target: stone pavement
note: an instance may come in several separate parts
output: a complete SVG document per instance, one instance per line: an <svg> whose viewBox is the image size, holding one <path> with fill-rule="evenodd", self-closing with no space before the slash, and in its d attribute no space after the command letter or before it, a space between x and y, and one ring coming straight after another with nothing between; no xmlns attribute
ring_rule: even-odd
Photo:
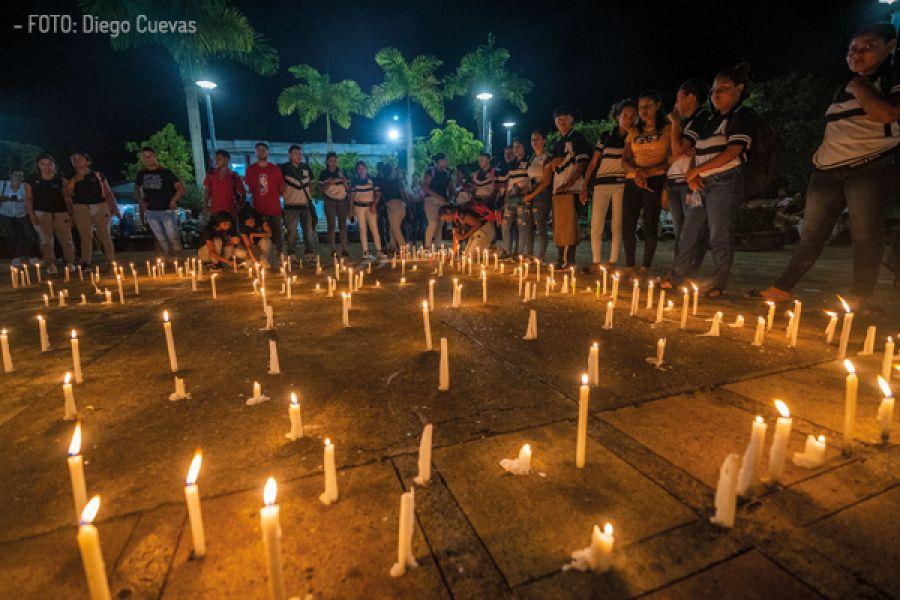
<svg viewBox="0 0 900 600"><path fill-rule="evenodd" d="M83 429L88 492L103 497L97 521L113 594L121 598L267 598L268 594L259 522L263 483L270 474L278 480L286 583L291 595L314 598L625 598L813 598L900 597L896 516L900 507L900 449L877 443L875 415L880 397L874 384L885 336L900 334L900 309L886 278L878 292L887 314L879 318L875 356L856 357L869 320L857 316L850 350L860 373L857 446L849 456L839 452L843 417L843 370L824 341L825 315L849 277L849 249L831 247L798 291L804 302L799 346L786 348L784 306L762 348L750 347L755 319L766 311L760 302L739 297L739 289L768 283L787 258L786 253L738 254L734 272L737 290L720 302L702 301L686 332L677 328L680 293L663 326L652 327L653 310L628 318L631 285L622 285L614 330L601 330L605 305L592 294L594 278L579 274L577 295L555 294L522 304L514 276L488 271L489 303L482 304L479 278L463 276L463 307L450 309L450 271L438 280L432 322L434 339L449 339L451 390L437 391L438 352L424 352L421 302L427 295L428 265L419 262L403 287L389 264L377 267L354 297L350 329L341 327L340 298L326 299L324 277L297 270L292 300L278 293L279 277L269 279L282 375L268 375L268 337L260 303L245 274L218 276L218 300L212 301L206 274L193 294L187 278L147 279L142 255L122 256L140 268L141 294L134 297L127 272L126 305L101 305L88 282L54 283L70 290L69 307L42 307L40 288L10 290L7 272L0 273L0 326L8 329L15 371L0 378L0 598L85 598L87 590L75 539L76 524L65 458L73 424L63 421L62 373L71 368L67 331L79 332L86 381L74 387ZM743 453L755 414L769 421L766 451L773 435L776 397L786 400L794 416L788 456L802 450L807 434L824 434L830 443L825 465L808 471L787 463L783 484L741 502L732 531L709 524L719 468L727 452ZM424 422L434 423L433 483L416 489L415 569L396 579L387 573L396 558L399 497L415 478L419 437ZM592 340L600 343L601 385L592 391L585 470L574 468L578 385ZM593 524L613 523L617 537L612 571L604 575L561 570L573 551L588 545ZM205 455L199 480L208 554L195 560L181 485L196 447ZM160 314L170 310L181 371L192 399L169 402L172 386ZM321 505L323 437L335 442L340 498L333 506ZM534 450L533 474L519 477L502 472L498 460L514 457L526 441ZM745 329L722 328L721 338L699 337L716 309L748 320ZM289 442L288 395L295 390L302 398L305 437ZM658 337L667 337L665 370L647 365ZM37 313L46 316L53 349L39 353ZM522 341L530 307L538 310L538 340ZM255 379L272 401L246 406ZM661 274L671 250L665 242L658 251ZM102 286L115 291L115 282L105 274ZM76 305L81 292L90 298L87 306Z"/></svg>

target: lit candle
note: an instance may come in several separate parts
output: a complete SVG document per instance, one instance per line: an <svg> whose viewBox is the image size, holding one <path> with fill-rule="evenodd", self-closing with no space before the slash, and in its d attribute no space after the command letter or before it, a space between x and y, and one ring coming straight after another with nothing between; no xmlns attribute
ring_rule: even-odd
<svg viewBox="0 0 900 600"><path fill-rule="evenodd" d="M80 516L80 523L77 535L77 540L91 600L107 600L111 599L98 531L92 523L99 509L100 497L95 495L85 506Z"/></svg>
<svg viewBox="0 0 900 600"><path fill-rule="evenodd" d="M167 310L164 310L163 315L163 322L165 338L166 339L168 355L170 364L170 368L173 373L178 371L178 364L172 329L172 324L169 319L169 314Z"/></svg>
<svg viewBox="0 0 900 600"><path fill-rule="evenodd" d="M545 280L545 297L549 297L550 292L551 288L552 282L551 278L548 276Z"/></svg>
<svg viewBox="0 0 900 600"><path fill-rule="evenodd" d="M55 295L53 288L53 283L52 279L47 281L48 289L48 293L50 297L54 297Z"/></svg>
<svg viewBox="0 0 900 600"><path fill-rule="evenodd" d="M803 453L795 453L792 458L793 463L798 466L804 468L815 468L820 466L824 463L827 446L825 436L821 435L817 438L813 435L808 435Z"/></svg>
<svg viewBox="0 0 900 600"><path fill-rule="evenodd" d="M692 282L691 284L692 290L692 316L697 316L698 312L699 288L696 283Z"/></svg>
<svg viewBox="0 0 900 600"><path fill-rule="evenodd" d="M520 265L517 269L518 275L518 295L521 296L523 292L524 275L524 271L522 267L520 261Z"/></svg>
<svg viewBox="0 0 900 600"><path fill-rule="evenodd" d="M432 339L428 301L423 301L422 305L422 309L424 330L426 351L430 351L432 348Z"/></svg>
<svg viewBox="0 0 900 600"><path fill-rule="evenodd" d="M635 316L637 312L639 306L640 296L640 283L639 279L633 279L633 287L630 308L629 312L629 316ZM648 301L650 301L649 296L648 297Z"/></svg>
<svg viewBox="0 0 900 600"><path fill-rule="evenodd" d="M752 424L751 437L742 459L736 489L736 494L744 496L748 496L760 481L759 470L762 463L767 424L761 416L756 416Z"/></svg>
<svg viewBox="0 0 900 600"><path fill-rule="evenodd" d="M64 397L64 420L69 421L77 419L77 409L74 398L73 387L71 381L71 373L67 372L64 377L63 387Z"/></svg>
<svg viewBox="0 0 900 600"><path fill-rule="evenodd" d="M433 435L433 425L430 423L424 426L420 442L418 461L418 473L414 480L417 485L429 485L431 474L431 459Z"/></svg>
<svg viewBox="0 0 900 600"><path fill-rule="evenodd" d="M271 305L267 305L264 309L264 313L266 318L266 323L265 330L274 330L274 321L273 308Z"/></svg>
<svg viewBox="0 0 900 600"><path fill-rule="evenodd" d="M652 279L648 281L648 294L645 308L648 310L652 310L653 306L654 296L655 283ZM640 284L636 279L635 284Z"/></svg>
<svg viewBox="0 0 900 600"><path fill-rule="evenodd" d="M711 336L715 337L720 336L720 328L723 315L722 311L717 311L712 318L711 323L710 330L704 334L699 334L702 336Z"/></svg>
<svg viewBox="0 0 900 600"><path fill-rule="evenodd" d="M844 359L843 363L847 373L845 384L845 403L843 429L843 439L845 447L848 451L852 447L855 434L856 414L858 391L858 376L856 372L854 364L848 359Z"/></svg>
<svg viewBox="0 0 900 600"><path fill-rule="evenodd" d="M774 439L770 448L769 459L769 477L772 484L780 482L783 474L784 461L790 436L792 425L792 421L789 410L785 403L780 400L775 400L775 404L780 415L776 423Z"/></svg>
<svg viewBox="0 0 900 600"><path fill-rule="evenodd" d="M874 353L874 349L876 332L876 326L872 325L867 327L866 335L864 341L863 348L858 354L862 356L871 355Z"/></svg>
<svg viewBox="0 0 900 600"><path fill-rule="evenodd" d="M82 435L80 423L75 426L68 450L67 463L69 472L74 504L76 515L76 520L80 517L87 502L87 495L84 471L83 459L81 453L81 443Z"/></svg>
<svg viewBox="0 0 900 600"><path fill-rule="evenodd" d="M66 306L65 295L61 289L58 293L58 304L61 308ZM106 297L107 303L111 303L110 293L107 289L106 293Z"/></svg>
<svg viewBox="0 0 900 600"><path fill-rule="evenodd" d="M836 330L838 319L837 312L831 311L824 311L829 317L829 321L826 327L825 332L825 340L826 344L832 344Z"/></svg>
<svg viewBox="0 0 900 600"><path fill-rule="evenodd" d="M613 328L614 318L614 303L611 299L607 304L604 323L603 328L605 330L609 330Z"/></svg>
<svg viewBox="0 0 900 600"><path fill-rule="evenodd" d="M450 381L449 374L449 359L447 338L444 337L440 338L439 382L439 391L445 391L449 390Z"/></svg>
<svg viewBox="0 0 900 600"><path fill-rule="evenodd" d="M139 284L137 272L132 263L131 268L133 283L133 287L135 295L139 295L140 291L139 290Z"/></svg>
<svg viewBox="0 0 900 600"><path fill-rule="evenodd" d="M581 385L579 389L578 412L576 448L576 459L575 457L576 468L584 468L585 464L587 424L589 404L590 389L588 383L589 379L587 374L583 374L581 380Z"/></svg>
<svg viewBox="0 0 900 600"><path fill-rule="evenodd" d="M838 360L842 360L846 357L847 347L851 331L854 314L850 309L849 305L842 297L838 296L845 312L843 320L839 344Z"/></svg>
<svg viewBox="0 0 900 600"><path fill-rule="evenodd" d="M720 474L715 496L715 514L709 521L721 527L730 528L734 526L736 507L736 490L740 457L734 453L730 453L726 457L720 469Z"/></svg>
<svg viewBox="0 0 900 600"><path fill-rule="evenodd" d="M619 287L620 274L616 271L612 276L612 299L613 303L617 302L618 297Z"/></svg>
<svg viewBox="0 0 900 600"><path fill-rule="evenodd" d="M602 531L596 524L593 529L590 550L590 557L589 562L591 570L598 573L604 573L609 571L611 567L612 554L615 540L613 529L611 523L606 523Z"/></svg>
<svg viewBox="0 0 900 600"><path fill-rule="evenodd" d="M588 367L588 372L589 384L593 387L599 387L599 346L597 342L593 342L589 350Z"/></svg>
<svg viewBox="0 0 900 600"><path fill-rule="evenodd" d="M751 345L754 346L762 346L765 334L765 330L766 320L760 315L757 320L757 325L753 341Z"/></svg>
<svg viewBox="0 0 900 600"><path fill-rule="evenodd" d="M541 260L538 258L534 258L534 260L536 267L536 278L535 283L539 282L541 278Z"/></svg>
<svg viewBox="0 0 900 600"><path fill-rule="evenodd" d="M87 302L86 296L83 292L81 295L81 300L80 304L84 305L88 303Z"/></svg>
<svg viewBox="0 0 900 600"><path fill-rule="evenodd" d="M173 393L169 395L169 401L175 401L182 400L191 398L191 395L186 392L185 384L183 378L176 375L174 378L174 385L175 389Z"/></svg>
<svg viewBox="0 0 900 600"><path fill-rule="evenodd" d="M71 332L71 350L73 365L73 369L74 379L76 383L82 383L84 378L81 366L79 341L76 330L72 329Z"/></svg>
<svg viewBox="0 0 900 600"><path fill-rule="evenodd" d="M216 283L217 273L212 273L210 276L211 291L212 299L217 299L217 290Z"/></svg>
<svg viewBox="0 0 900 600"><path fill-rule="evenodd" d="M885 444L889 443L894 409L894 400L891 389L887 381L879 375L878 382L882 395L882 399L877 412L877 421L879 425L881 443Z"/></svg>
<svg viewBox="0 0 900 600"><path fill-rule="evenodd" d="M743 328L744 326L744 317L740 314L736 317L734 322L728 325L729 327L734 328Z"/></svg>
<svg viewBox="0 0 900 600"><path fill-rule="evenodd" d="M2 356L4 372L10 372L14 370L10 352L7 329L2 329L0 332L0 352L2 352Z"/></svg>
<svg viewBox="0 0 900 600"><path fill-rule="evenodd" d="M408 567L417 567L418 565L412 553L412 540L415 529L414 498L414 491L410 490L401 494L401 500L399 520L398 545L398 561L391 567L390 572L391 577L397 577L403 575Z"/></svg>
<svg viewBox="0 0 900 600"><path fill-rule="evenodd" d="M602 293L604 297L607 293L608 271L606 267L601 267L602 277ZM551 265L551 275L552 273L552 267Z"/></svg>
<svg viewBox="0 0 900 600"><path fill-rule="evenodd" d="M435 279L430 279L428 285L429 289L428 294L428 300L429 306L433 307L435 306L434 299L434 295Z"/></svg>
<svg viewBox="0 0 900 600"><path fill-rule="evenodd" d="M325 438L324 443L324 477L325 489L324 493L320 495L320 501L327 505L336 502L338 498L338 492L334 451L334 447L329 438Z"/></svg>
<svg viewBox="0 0 900 600"><path fill-rule="evenodd" d="M686 329L687 321L688 317L689 299L689 293L687 288L683 286L682 291L682 299L680 321L680 329Z"/></svg>
<svg viewBox="0 0 900 600"><path fill-rule="evenodd" d="M536 310L530 308L529 313L529 319L526 327L526 331L525 335L522 339L528 340L532 340L537 339L538 335L537 330L537 319Z"/></svg>
<svg viewBox="0 0 900 600"><path fill-rule="evenodd" d="M659 297L655 322L656 324L660 324L663 322L663 318L666 301L666 289L660 289Z"/></svg>
<svg viewBox="0 0 900 600"><path fill-rule="evenodd" d="M280 506L275 503L277 491L277 485L274 477L269 477L265 485L263 494L264 506L260 511L260 519L263 543L265 550L270 597L274 600L285 600L287 596L284 579L281 547Z"/></svg>
<svg viewBox="0 0 900 600"><path fill-rule="evenodd" d="M10 267L10 274L11 284L12 288L16 289L19 287L18 276L18 269L15 267Z"/></svg>
<svg viewBox="0 0 900 600"><path fill-rule="evenodd" d="M42 293L43 302L45 307L49 307L49 295L45 293L43 295Z"/></svg>
<svg viewBox="0 0 900 600"><path fill-rule="evenodd" d="M349 315L349 295L345 292L341 292L342 306L342 323L345 328L350 326Z"/></svg>
<svg viewBox="0 0 900 600"><path fill-rule="evenodd" d="M482 300L485 305L487 302L487 273L483 268L481 271L482 293Z"/></svg>
<svg viewBox="0 0 900 600"><path fill-rule="evenodd" d="M197 480L202 460L202 456L199 449L195 454L190 465L185 482L185 496L191 530L193 543L193 555L198 558L205 556L205 536Z"/></svg>
<svg viewBox="0 0 900 600"><path fill-rule="evenodd" d="M499 464L504 470L514 475L525 475L529 474L531 470L532 452L529 444L525 443L521 448L516 459L502 459Z"/></svg>
<svg viewBox="0 0 900 600"><path fill-rule="evenodd" d="M791 320L791 327L789 328L788 339L788 347L792 348L796 346L800 325L802 310L802 304L799 300L795 300L794 305L793 316Z"/></svg>
<svg viewBox="0 0 900 600"><path fill-rule="evenodd" d="M892 337L888 335L884 348L884 352L882 364L882 377L886 380L890 380L895 348L895 343Z"/></svg>
<svg viewBox="0 0 900 600"><path fill-rule="evenodd" d="M117 287L118 295L120 304L125 304L124 293L124 286L121 274L116 274Z"/></svg>
<svg viewBox="0 0 900 600"><path fill-rule="evenodd" d="M37 315L37 319L39 327L39 332L40 344L41 352L47 352L51 348L47 331L47 325L45 320L42 315Z"/></svg>
<svg viewBox="0 0 900 600"><path fill-rule="evenodd" d="M664 362L664 358L666 343L666 338L660 338L657 343L656 350L655 365L657 368L661 368Z"/></svg>
<svg viewBox="0 0 900 600"><path fill-rule="evenodd" d="M276 375L281 374L279 358L277 347L276 339L269 339L269 368L268 375Z"/></svg>
<svg viewBox="0 0 900 600"><path fill-rule="evenodd" d="M289 417L291 425L291 429L286 435L287 438L293 441L303 437L302 417L301 406L299 402L297 394L295 392L291 392L290 396L289 413Z"/></svg>
<svg viewBox="0 0 900 600"><path fill-rule="evenodd" d="M775 312L776 304L772 301L766 301L768 308L766 323L766 331L772 331L774 324Z"/></svg>
<svg viewBox="0 0 900 600"><path fill-rule="evenodd" d="M568 273L563 276L563 280L562 284L561 293L565 293L568 291L569 281L569 277Z"/></svg>

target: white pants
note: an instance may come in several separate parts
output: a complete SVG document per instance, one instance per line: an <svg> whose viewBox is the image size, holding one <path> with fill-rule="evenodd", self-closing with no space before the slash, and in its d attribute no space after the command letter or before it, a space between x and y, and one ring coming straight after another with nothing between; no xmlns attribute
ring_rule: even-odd
<svg viewBox="0 0 900 600"><path fill-rule="evenodd" d="M609 262L616 264L622 241L622 211L624 187L624 183L618 184L599 184L594 187L592 205L592 214L590 234L591 238L592 263L602 263L602 244L605 227L607 210L612 206L612 217L611 222L612 238Z"/></svg>
<svg viewBox="0 0 900 600"><path fill-rule="evenodd" d="M406 207L403 201L398 199L392 199L387 201L387 206L388 218L390 226L391 242L390 246L394 249L398 249L406 243L402 231L402 223L406 214Z"/></svg>
<svg viewBox="0 0 900 600"><path fill-rule="evenodd" d="M495 234L495 227L493 222L488 221L483 224L481 228L477 231L468 239L465 251L465 256L475 259L485 250L491 247Z"/></svg>
<svg viewBox="0 0 900 600"><path fill-rule="evenodd" d="M368 241L368 234L371 233L375 248L379 254L382 250L380 236L378 231L377 216L377 211L372 210L372 207L360 206L354 206L354 214L358 223L360 235L361 248L364 254L369 254Z"/></svg>
<svg viewBox="0 0 900 600"><path fill-rule="evenodd" d="M427 226L425 234L424 244L426 248L430 248L435 234L438 233L438 242L440 242L440 236L439 232L442 224L439 215L439 208L446 203L437 197L426 197L424 200L424 209L427 220Z"/></svg>

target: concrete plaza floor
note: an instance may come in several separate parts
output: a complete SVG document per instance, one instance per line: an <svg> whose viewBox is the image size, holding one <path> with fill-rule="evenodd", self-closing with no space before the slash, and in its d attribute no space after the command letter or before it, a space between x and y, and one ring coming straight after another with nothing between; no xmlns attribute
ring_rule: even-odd
<svg viewBox="0 0 900 600"><path fill-rule="evenodd" d="M760 349L751 347L755 319L767 309L760 301L741 298L741 290L771 283L789 253L738 254L733 272L735 288L725 300L704 300L684 331L677 324L680 293L661 327L652 325L655 308L628 317L631 286L623 283L613 330L602 330L606 300L594 298L594 277L578 274L576 295L555 293L522 303L514 276L488 270L488 304L482 304L480 279L446 271L437 281L431 322L435 341L445 336L450 347L450 390L438 391L438 352L424 352L421 309L432 267L426 262L411 263L402 287L399 268L377 265L352 300L351 327L342 328L340 298L325 298L325 275L295 268L292 299L279 294L280 277L268 276L276 329L267 333L260 300L245 274L220 273L214 302L206 273L193 293L189 279L146 277L143 254L121 256L139 269L141 293L135 297L126 267L126 305L118 305L114 281L106 272L100 285L113 291L113 305L103 305L90 283L53 277L55 288L70 290L68 307L43 306L40 287L11 290L5 265L0 273L0 327L7 328L15 371L0 375L0 598L85 598L88 594L76 543L76 519L65 459L74 423L63 421L62 375L71 368L68 331L78 329L85 380L74 389L83 431L88 493L103 497L97 521L114 598L267 598L267 580L259 520L263 483L271 475L277 478L288 595L315 598L628 598L900 598L900 544L896 522L900 509L900 424L890 445L877 443L877 385L885 336L900 334L900 306L885 272L877 295L886 312L875 321L857 316L849 351L860 373L857 441L851 454L841 453L845 381L835 346L824 344L825 310L838 308L834 294L848 292L850 249L830 248L797 291L804 304L798 347L786 348L784 305ZM755 414L769 422L766 451L774 433L774 398L784 399L794 414L788 457L802 450L807 434L826 435L829 447L824 466L803 470L788 461L781 486L764 488L739 504L733 530L710 524L720 465L729 452L743 454ZM414 553L420 566L397 578L388 576L396 555L400 495L416 475L419 437L425 422L434 424L432 482L416 488ZM579 378L592 341L600 344L600 386L591 390L586 468L574 468ZM573 551L588 546L593 525L611 522L617 535L612 570L604 575L562 570ZM208 550L204 559L194 559L182 488L187 467L197 447L205 456L199 479ZM171 313L179 363L191 400L169 401L173 386L160 317L165 308ZM322 505L324 436L335 442L340 498L334 505ZM513 477L497 465L527 442L534 451L532 475ZM288 395L293 390L301 396L305 437L289 441ZM741 313L748 323L741 329L723 326L721 337L699 337L717 309L729 324ZM878 325L875 355L856 357L869 324ZM268 375L268 338L277 338L282 375ZM648 365L659 337L667 338L666 369ZM40 353L36 314L47 319L52 350ZM529 309L538 311L538 340L523 340ZM450 308L450 278L463 282L462 307ZM253 380L259 381L270 402L247 406ZM655 272L663 275L672 248L662 243Z"/></svg>

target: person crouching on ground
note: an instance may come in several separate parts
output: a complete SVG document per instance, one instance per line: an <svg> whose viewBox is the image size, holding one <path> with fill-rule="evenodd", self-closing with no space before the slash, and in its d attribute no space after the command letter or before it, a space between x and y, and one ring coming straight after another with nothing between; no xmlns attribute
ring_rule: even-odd
<svg viewBox="0 0 900 600"><path fill-rule="evenodd" d="M268 221L261 219L257 212L250 205L245 205L239 213L240 235L247 257L252 264L261 263L269 269L275 263L275 248L273 242L273 232Z"/></svg>
<svg viewBox="0 0 900 600"><path fill-rule="evenodd" d="M495 234L495 228L494 224L495 214L491 209L477 201L473 201L461 207L442 206L439 210L439 217L443 222L451 224L453 237L453 253L458 255L461 242L466 242L465 255L471 258L475 258L484 250L490 248Z"/></svg>
<svg viewBox="0 0 900 600"><path fill-rule="evenodd" d="M207 224L201 232L201 244L198 250L198 259L209 266L210 270L218 270L221 266L234 267L235 262L238 257L246 257L246 252L240 247L241 239L235 232L233 219L230 213L226 211L220 211L212 216Z"/></svg>

